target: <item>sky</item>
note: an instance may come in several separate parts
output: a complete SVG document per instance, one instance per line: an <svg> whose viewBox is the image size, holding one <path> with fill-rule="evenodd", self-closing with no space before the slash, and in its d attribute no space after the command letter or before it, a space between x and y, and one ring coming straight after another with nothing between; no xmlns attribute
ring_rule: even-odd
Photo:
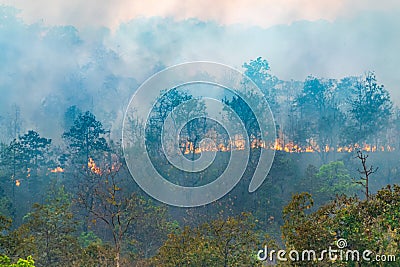
<svg viewBox="0 0 400 267"><path fill-rule="evenodd" d="M253 1L239 0L199 1L193 0L181 1L85 0L51 0L0 0L0 5L16 8L0 14L0 47L4 52L0 56L0 69L4 75L0 76L0 115L4 114L7 104L17 102L23 103L25 114L37 117L46 110L37 111L36 106L51 106L53 98L63 98L66 105L76 101L108 102L95 95L100 87L117 85L122 90L123 96L114 95L110 102L115 105L127 99L132 90L156 71L168 66L194 60L205 60L223 63L240 69L244 63L260 56L268 60L273 74L284 80L303 80L309 75L326 78L339 78L361 75L367 71L375 71L379 82L385 85L396 103L400 105L400 73L398 65L400 61L400 1L348 0L274 0ZM15 10L19 20L9 19ZM82 94L79 88L86 88L87 95ZM60 110L65 106L53 105ZM101 113L112 109L104 108Z"/></svg>
<svg viewBox="0 0 400 267"><path fill-rule="evenodd" d="M394 64L400 57L396 50L400 43L398 36L400 23L396 15L400 13L400 2L389 0L378 1L372 0L255 0L251 1L241 0L198 1L194 0L181 1L175 0L161 1L153 0L143 1L121 0L89 0L85 1L75 0L38 0L34 1L16 0L0 0L0 4L12 6L20 10L19 16L28 24L39 22L47 26L71 25L82 31L86 30L87 39L91 35L90 31L102 27L108 28L113 33L121 33L121 27L133 21L142 20L143 27L151 28L157 22L163 28L164 21L154 22L153 18L166 19L169 24L165 29L180 46L186 45L185 33L179 33L177 27L170 20L180 23L193 19L206 23L205 27L211 28L209 32L198 30L198 40L207 50L194 47L198 51L186 56L191 51L183 51L179 60L205 59L222 61L239 67L251 57L263 56L270 61L272 70L279 76L286 79L302 79L310 74L336 77L348 74L354 74L373 69L392 88L400 81ZM110 42L120 47L125 45L116 43L120 37L116 34ZM221 42L228 47L229 55L217 44ZM190 27L186 27L188 37L193 33ZM137 46L137 40L126 45L133 47ZM159 52L160 59L168 56ZM180 63L175 60L163 64ZM297 65L287 66L293 61ZM342 71L338 70L336 65L340 65ZM160 42L159 46L167 44ZM161 51L160 47L155 48Z"/></svg>
<svg viewBox="0 0 400 267"><path fill-rule="evenodd" d="M140 1L124 0L88 0L84 1L76 0L54 0L50 1L46 0L27 1L23 0L1 0L0 3L14 6L22 10L22 15L26 21L31 22L42 20L47 24L53 25L68 24L80 27L85 26L103 26L111 28L117 28L119 24L140 17L152 17L156 16L169 17L179 20L194 18L204 21L215 21L223 25L241 24L266 28L279 24L288 24L300 20L308 20L312 21L322 19L332 21L341 16L353 16L360 12L371 10L389 10L400 7L398 1L388 0L379 1L371 0L281 0L217 0L205 0L201 1L193 0L180 1L176 0L159 1L155 0Z"/></svg>

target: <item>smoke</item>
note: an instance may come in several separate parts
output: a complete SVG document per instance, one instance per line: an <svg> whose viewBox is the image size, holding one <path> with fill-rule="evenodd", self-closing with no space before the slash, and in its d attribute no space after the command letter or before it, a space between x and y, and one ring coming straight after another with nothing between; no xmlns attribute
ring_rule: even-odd
<svg viewBox="0 0 400 267"><path fill-rule="evenodd" d="M0 116L5 117L14 103L20 106L25 128L34 128L45 136L57 139L63 131L62 124L63 112L71 105L77 105L83 110L90 110L118 137L124 111L131 96L141 82L164 67L188 61L205 60L220 62L240 69L243 63L261 56L269 61L273 74L284 80L303 80L310 74L320 77L331 78L359 75L370 69L376 71L379 82L385 85L396 102L400 103L400 91L398 87L400 80L397 64L400 60L398 49L400 42L398 9L370 11L366 10L353 16L345 16L334 19L332 14L329 20L301 21L264 28L257 26L230 24L233 20L228 20L230 10L221 11L221 17L225 17L225 21L210 21L214 17L208 17L203 20L186 18L192 14L187 5L179 20L171 17L143 17L124 22L111 29L90 24L86 27L62 26L51 26L44 21L23 20L15 8L0 7L0 68ZM159 15L171 15L175 7L162 7L169 11ZM96 19L87 16L82 23ZM101 17L103 13L99 11L96 16ZM308 15L296 16L305 19ZM256 12L253 17L261 18ZM27 7L26 14L33 7ZM77 15L85 11L77 10Z"/></svg>
<svg viewBox="0 0 400 267"><path fill-rule="evenodd" d="M121 24L138 18L163 17L170 17L179 21L191 18L196 18L202 21L214 21L222 25L241 24L251 26L258 26L266 28L279 24L288 25L296 21L303 20L315 21L321 19L332 21L340 16L353 16L358 13L373 10L390 10L400 7L400 3L389 0L326 0L322 1L308 0L249 0L222 0L218 1L206 0L202 1L190 0L183 1L175 0L161 1L153 0L141 1L119 0L114 1L106 0L88 0L84 1L74 0L67 1L61 0L48 1L44 0L29 1L19 0L0 0L2 4L12 5L22 10L21 15L28 23L34 23L40 20L47 25L72 25L79 28L88 27L104 27L115 29Z"/></svg>

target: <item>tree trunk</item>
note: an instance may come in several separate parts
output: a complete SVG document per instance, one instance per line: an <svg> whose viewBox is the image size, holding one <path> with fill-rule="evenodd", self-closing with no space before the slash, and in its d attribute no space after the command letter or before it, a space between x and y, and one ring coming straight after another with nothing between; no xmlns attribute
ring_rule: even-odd
<svg viewBox="0 0 400 267"><path fill-rule="evenodd" d="M116 248L115 257L115 265L116 267L120 267L120 249L118 248Z"/></svg>

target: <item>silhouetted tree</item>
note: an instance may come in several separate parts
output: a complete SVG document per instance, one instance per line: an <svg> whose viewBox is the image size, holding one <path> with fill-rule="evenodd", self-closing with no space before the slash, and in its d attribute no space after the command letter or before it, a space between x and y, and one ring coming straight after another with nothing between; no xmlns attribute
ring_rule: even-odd
<svg viewBox="0 0 400 267"><path fill-rule="evenodd" d="M378 85L374 72L368 72L363 80L357 82L355 86L354 85L353 97L351 101L351 107L349 114L352 121L347 131L347 137L353 144L357 142L370 140L383 130L388 125L392 112L392 103L388 92L383 85Z"/></svg>
<svg viewBox="0 0 400 267"><path fill-rule="evenodd" d="M344 115L340 110L334 92L330 89L334 86L332 81L325 81L321 79L309 76L304 83L303 89L301 93L295 101L296 109L298 110L299 122L295 142L300 145L310 147L319 153L322 162L327 163L327 153L331 150L335 151L336 147L339 142L338 138L340 130L344 121Z"/></svg>
<svg viewBox="0 0 400 267"><path fill-rule="evenodd" d="M67 143L71 153L75 156L75 160L79 163L87 164L90 158L93 158L96 152L103 151L108 151L108 146L106 140L103 136L108 132L104 130L101 122L96 120L96 118L91 112L87 111L83 115L81 113L75 121L73 126L66 132L62 136Z"/></svg>
<svg viewBox="0 0 400 267"><path fill-rule="evenodd" d="M367 163L366 163L368 156L361 151L357 151L357 156L356 156L361 162L362 166L362 170L358 169L358 173L359 172L361 176L359 181L356 181L356 183L362 185L364 188L365 196L367 200L369 199L370 191L370 186L369 184L370 180L370 175L374 173L379 169L377 168L373 168L373 166L367 167Z"/></svg>
<svg viewBox="0 0 400 267"><path fill-rule="evenodd" d="M278 112L279 107L277 97L274 86L278 83L278 78L270 74L270 67L268 61L260 57L256 58L258 59L252 60L248 63L243 63L243 67L245 70L245 75L249 77L260 89L264 94L271 108L274 113Z"/></svg>
<svg viewBox="0 0 400 267"><path fill-rule="evenodd" d="M81 114L82 116L82 111L76 105L72 105L74 106L71 106L65 111L64 116L64 120L63 125L65 129L69 129L73 126L75 122L79 117Z"/></svg>

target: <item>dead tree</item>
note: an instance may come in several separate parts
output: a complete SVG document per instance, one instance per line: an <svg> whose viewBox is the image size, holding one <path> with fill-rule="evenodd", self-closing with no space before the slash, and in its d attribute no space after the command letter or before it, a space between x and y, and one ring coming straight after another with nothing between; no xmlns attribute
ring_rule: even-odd
<svg viewBox="0 0 400 267"><path fill-rule="evenodd" d="M359 184L364 187L365 191L365 195L367 200L369 199L369 179L371 174L375 173L378 169L378 166L377 168L373 168L373 166L367 167L366 161L368 157L368 155L364 155L362 151L360 149L358 152L357 150L357 154L356 158L360 159L363 168L362 170L358 169L358 171L360 174L360 180L356 181L357 184Z"/></svg>

